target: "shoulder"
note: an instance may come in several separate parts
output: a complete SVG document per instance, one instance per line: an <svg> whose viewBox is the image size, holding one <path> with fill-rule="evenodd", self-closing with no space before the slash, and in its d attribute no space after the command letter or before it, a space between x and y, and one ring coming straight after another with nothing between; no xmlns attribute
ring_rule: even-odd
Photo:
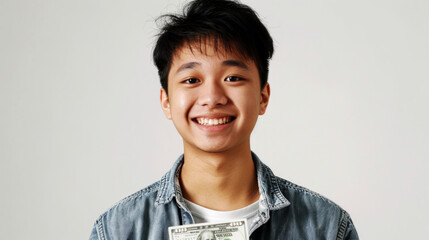
<svg viewBox="0 0 429 240"><path fill-rule="evenodd" d="M180 216L178 207L173 199L175 195L175 179L177 170L183 160L183 155L178 158L171 170L166 173L160 180L137 192L121 200L114 205L100 216L95 222L94 228L91 234L91 239L98 239L102 240L109 239L163 239L168 233L165 227L160 227L160 224L153 224L153 222L161 222L165 226L179 225Z"/></svg>
<svg viewBox="0 0 429 240"><path fill-rule="evenodd" d="M116 215L120 215L124 214L126 215L136 211L147 209L150 204L154 205L159 188L160 182L158 181L124 198L115 204L100 216L97 221L106 217Z"/></svg>
<svg viewBox="0 0 429 240"><path fill-rule="evenodd" d="M123 229L127 226L133 226L138 222L142 223L143 219L140 217L146 215L155 210L155 203L158 192L159 191L160 181L158 181L137 192L126 197L115 204L96 219L92 235L98 235L98 239L105 239L106 235L110 235L113 233L107 232L116 229L115 231L131 231L131 229Z"/></svg>
<svg viewBox="0 0 429 240"><path fill-rule="evenodd" d="M325 226L327 231L332 230L336 233L337 239L358 239L356 231L350 216L344 209L334 202L326 197L318 193L284 179L276 176L280 190L282 193L290 203L288 207L299 220L304 222L317 220L318 224L321 224Z"/></svg>
<svg viewBox="0 0 429 240"><path fill-rule="evenodd" d="M340 206L326 197L320 194L309 189L279 177L276 178L279 184L279 187L284 196L291 202L291 205L300 203L303 203L317 206L318 204L322 207L327 207L335 209L344 211Z"/></svg>

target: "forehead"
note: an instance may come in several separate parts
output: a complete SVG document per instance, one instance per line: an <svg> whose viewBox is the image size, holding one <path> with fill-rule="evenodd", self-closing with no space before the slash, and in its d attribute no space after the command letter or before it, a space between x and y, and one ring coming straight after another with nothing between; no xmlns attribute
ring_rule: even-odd
<svg viewBox="0 0 429 240"><path fill-rule="evenodd" d="M208 39L210 40L201 40L190 42L185 42L179 47L174 51L172 58L172 65L178 61L191 59L195 58L216 59L225 59L227 58L232 59L236 59L248 63L253 62L253 59L249 58L243 51L239 51L237 48L230 44L226 44L219 41Z"/></svg>

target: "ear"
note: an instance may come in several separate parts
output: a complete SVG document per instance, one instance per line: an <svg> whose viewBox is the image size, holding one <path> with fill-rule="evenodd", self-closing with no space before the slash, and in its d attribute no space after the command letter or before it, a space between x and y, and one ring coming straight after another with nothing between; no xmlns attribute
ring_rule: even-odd
<svg viewBox="0 0 429 240"><path fill-rule="evenodd" d="M269 83L266 83L264 87L261 92L261 98L259 111L259 115L263 115L265 112L269 101L270 95L270 87Z"/></svg>
<svg viewBox="0 0 429 240"><path fill-rule="evenodd" d="M167 118L171 120L171 114L170 105L167 93L164 88L161 88L160 93L160 101L162 109L166 117Z"/></svg>

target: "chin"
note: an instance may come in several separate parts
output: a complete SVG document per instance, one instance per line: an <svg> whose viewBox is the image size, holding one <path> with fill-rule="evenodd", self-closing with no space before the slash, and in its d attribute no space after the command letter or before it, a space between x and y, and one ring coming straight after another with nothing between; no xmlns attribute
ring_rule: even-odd
<svg viewBox="0 0 429 240"><path fill-rule="evenodd" d="M225 147L224 148L214 147L207 147L203 148L198 148L202 151L209 153L220 153L228 151L229 149Z"/></svg>
<svg viewBox="0 0 429 240"><path fill-rule="evenodd" d="M206 152L209 153L219 153L226 152L232 148L228 145L226 147L224 142L223 144L209 144L199 145L193 146L200 151Z"/></svg>

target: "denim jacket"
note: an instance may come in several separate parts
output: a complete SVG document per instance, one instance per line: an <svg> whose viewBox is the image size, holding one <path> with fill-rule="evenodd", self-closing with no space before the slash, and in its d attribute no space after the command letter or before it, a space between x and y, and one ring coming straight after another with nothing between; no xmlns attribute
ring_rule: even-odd
<svg viewBox="0 0 429 240"><path fill-rule="evenodd" d="M350 240L359 239L351 219L347 212L331 201L316 193L274 175L268 167L260 161L256 155L252 153L253 160L256 168L260 195L258 219L250 230L250 240L258 239L265 240L289 239L294 240L315 239ZM175 163L171 170L163 176L161 180L122 200L98 218L91 233L90 240L168 240L168 227L173 226L193 223L193 218L184 201L177 178L183 161L183 154Z"/></svg>

